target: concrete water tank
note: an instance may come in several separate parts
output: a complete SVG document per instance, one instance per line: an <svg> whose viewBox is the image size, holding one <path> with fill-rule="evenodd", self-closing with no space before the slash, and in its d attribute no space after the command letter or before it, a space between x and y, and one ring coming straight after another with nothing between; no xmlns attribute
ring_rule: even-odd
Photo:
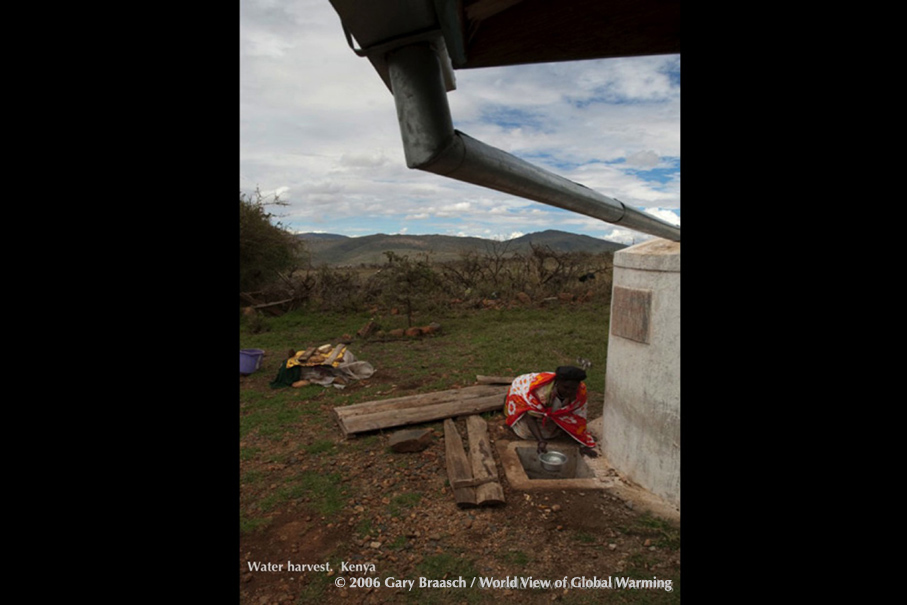
<svg viewBox="0 0 907 605"><path fill-rule="evenodd" d="M655 239L615 252L604 405L602 419L602 449L610 465L634 482L679 510L680 494L680 242Z"/></svg>

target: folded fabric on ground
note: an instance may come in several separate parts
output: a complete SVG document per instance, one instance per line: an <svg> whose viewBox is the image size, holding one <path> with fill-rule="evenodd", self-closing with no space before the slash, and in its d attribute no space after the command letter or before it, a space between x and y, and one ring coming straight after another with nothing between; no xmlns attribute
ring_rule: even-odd
<svg viewBox="0 0 907 605"><path fill-rule="evenodd" d="M356 360L355 356L347 350L344 354L343 361L335 366L320 365L309 366L282 364L275 378L270 384L271 388L289 387L294 383L301 380L306 380L313 384L343 388L349 380L360 380L368 378L374 374L375 369L369 362Z"/></svg>

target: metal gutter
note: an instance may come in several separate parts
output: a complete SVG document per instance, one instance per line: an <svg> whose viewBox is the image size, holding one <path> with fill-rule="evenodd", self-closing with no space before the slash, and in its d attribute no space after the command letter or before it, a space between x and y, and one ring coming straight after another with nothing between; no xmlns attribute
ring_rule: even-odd
<svg viewBox="0 0 907 605"><path fill-rule="evenodd" d="M385 56L391 89L393 93L408 167L422 170L489 188L582 214L624 227L673 241L680 241L680 228L626 205L619 201L543 169L470 137L454 129L446 94L445 62L441 60L435 46L427 42L419 42L391 50Z"/></svg>

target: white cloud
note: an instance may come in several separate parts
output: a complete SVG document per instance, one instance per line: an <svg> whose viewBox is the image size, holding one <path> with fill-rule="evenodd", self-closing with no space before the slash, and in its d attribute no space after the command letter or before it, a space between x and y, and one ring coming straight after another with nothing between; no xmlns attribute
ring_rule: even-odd
<svg viewBox="0 0 907 605"><path fill-rule="evenodd" d="M355 168L375 169L386 165L391 162L381 150L373 150L368 153L345 153L340 156L339 162L342 166Z"/></svg>
<svg viewBox="0 0 907 605"><path fill-rule="evenodd" d="M668 223L679 226L680 224L680 217L671 210L662 208L646 208L644 211Z"/></svg>
<svg viewBox="0 0 907 605"><path fill-rule="evenodd" d="M631 245L645 240L649 238L646 234L642 234L638 232L630 230L618 228L613 228L607 236L601 238L609 241L626 245Z"/></svg>
<svg viewBox="0 0 907 605"><path fill-rule="evenodd" d="M660 163L660 158L658 154L651 150L644 150L628 154L626 161L627 166L635 168L644 168L648 169L657 167Z"/></svg>
<svg viewBox="0 0 907 605"><path fill-rule="evenodd" d="M377 218L400 232L477 233L514 234L557 227L597 235L613 229L607 223L406 167L392 95L367 60L355 55L347 44L337 14L325 0L244 0L240 5L240 190L273 191L290 205L282 209L284 223L292 227L313 226L346 234L374 232ZM679 56L666 56L463 70L457 71L457 89L448 95L455 127L480 140L635 207L674 209L680 208L679 168L671 175L680 158L679 89L668 73L679 72ZM645 171L669 169L656 182Z"/></svg>

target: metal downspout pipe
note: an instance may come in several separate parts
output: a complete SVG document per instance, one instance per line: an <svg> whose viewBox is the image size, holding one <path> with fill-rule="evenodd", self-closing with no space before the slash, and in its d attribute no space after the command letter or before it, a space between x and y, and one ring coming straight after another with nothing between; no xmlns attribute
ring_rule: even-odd
<svg viewBox="0 0 907 605"><path fill-rule="evenodd" d="M418 43L392 50L386 56L388 71L402 137L407 166L478 185L582 214L624 227L673 241L680 241L680 228L627 206L621 202L531 164L512 155L483 143L453 129L440 60L430 43Z"/></svg>

